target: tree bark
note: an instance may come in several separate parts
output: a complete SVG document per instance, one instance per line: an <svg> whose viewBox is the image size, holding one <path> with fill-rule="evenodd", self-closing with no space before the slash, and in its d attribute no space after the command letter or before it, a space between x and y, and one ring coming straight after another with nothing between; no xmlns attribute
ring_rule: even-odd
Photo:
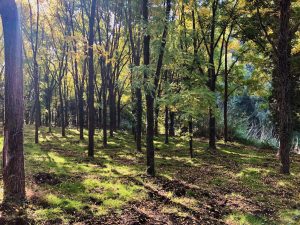
<svg viewBox="0 0 300 225"><path fill-rule="evenodd" d="M165 24L162 36L160 50L158 58L156 70L154 80L155 97L157 95L159 98L160 92L159 83L161 71L163 65L163 61L165 50L166 45L167 41L168 30L168 26L171 8L171 0L167 0L166 3L165 20ZM155 109L155 123L154 130L155 136L158 136L159 135L158 124L159 114L159 110L160 110L158 102L156 102Z"/></svg>
<svg viewBox="0 0 300 225"><path fill-rule="evenodd" d="M155 176L154 147L154 102L155 90L146 90L146 106L147 110L146 114L147 120L147 133L146 137L147 149L147 174L151 176ZM144 35L143 42L144 48L143 53L144 63L145 67L149 67L150 61L150 36L147 31L148 21L149 12L148 5L149 4L148 0L143 0L142 3L142 10L144 26ZM146 83L149 78L149 75L148 68L144 70L144 77Z"/></svg>
<svg viewBox="0 0 300 225"><path fill-rule="evenodd" d="M35 143L38 144L39 142L39 130L41 118L41 113L40 98L39 75L39 71L37 59L38 48L39 32L39 0L37 0L36 3L37 9L36 26L36 30L37 31L33 32L33 19L32 8L30 3L29 1L30 15L30 39L33 56L33 77L34 89L35 99L34 97L35 105L35 117L34 115L35 121Z"/></svg>
<svg viewBox="0 0 300 225"><path fill-rule="evenodd" d="M189 143L190 157L192 158L194 157L193 148L193 124L192 119L191 117L188 124L189 126Z"/></svg>
<svg viewBox="0 0 300 225"><path fill-rule="evenodd" d="M228 141L228 44L229 38L227 42L226 41L225 52L225 60L224 77L224 109L223 113L224 119L224 140L226 144Z"/></svg>
<svg viewBox="0 0 300 225"><path fill-rule="evenodd" d="M281 0L280 3L280 27L279 31L278 54L278 80L277 87L278 89L277 98L279 113L279 133L280 147L281 171L284 174L290 174L290 156L289 156L292 145L292 126L291 103L291 78L290 69L291 47L291 41L289 35L290 31L289 26L290 14L291 0Z"/></svg>
<svg viewBox="0 0 300 225"><path fill-rule="evenodd" d="M59 92L60 108L60 117L61 127L61 131L62 137L65 137L66 136L65 127L65 122L64 105L63 97L62 88L62 81L60 78L59 85Z"/></svg>
<svg viewBox="0 0 300 225"><path fill-rule="evenodd" d="M109 85L109 107L110 125L110 137L112 137L114 136L114 132L116 129L116 106L115 95L114 86L112 82L112 80L110 80Z"/></svg>
<svg viewBox="0 0 300 225"><path fill-rule="evenodd" d="M175 112L172 112L171 110L170 115L170 122L169 135L170 137L174 137L175 135L175 126L174 128L175 124Z"/></svg>
<svg viewBox="0 0 300 225"><path fill-rule="evenodd" d="M107 92L106 83L105 85L106 79L104 77L105 76L104 74L102 81L103 89L102 95L103 107L102 116L103 114L102 118L103 122L103 147L107 147L107 97L106 90Z"/></svg>
<svg viewBox="0 0 300 225"><path fill-rule="evenodd" d="M88 52L89 62L88 69L89 67L88 88L88 121L89 137L88 156L92 158L94 157L94 132L95 126L94 128L95 119L94 115L95 111L94 106L94 76L94 54L93 50L94 38L94 30L96 11L96 5L97 1L96 0L92 0L91 11L91 13L89 19L89 29L88 48Z"/></svg>
<svg viewBox="0 0 300 225"><path fill-rule="evenodd" d="M4 202L12 202L21 203L25 198L25 173L24 169L23 136L23 128L24 118L23 113L24 109L23 90L22 51L22 42L20 26L20 21L17 7L15 1L10 1L6 0L1 2L0 7L0 11L4 35L5 55L5 117L4 134L3 161L3 173L4 195Z"/></svg>
<svg viewBox="0 0 300 225"><path fill-rule="evenodd" d="M169 109L166 105L165 110L165 144L169 144Z"/></svg>
<svg viewBox="0 0 300 225"><path fill-rule="evenodd" d="M210 43L209 68L209 85L210 91L214 93L216 90L216 81L217 79L216 74L214 61L215 41L215 35L216 17L216 13L219 2L216 0L213 2L212 15L211 29L210 38ZM209 149L213 151L216 150L216 121L214 113L211 107L209 110Z"/></svg>
<svg viewBox="0 0 300 225"><path fill-rule="evenodd" d="M135 90L136 104L133 110L133 115L135 115L135 125L132 129L135 137L136 143L136 150L141 153L142 145L142 116L143 112L142 101L142 91L140 87L137 87L133 89L133 93ZM134 40L132 26L132 9L131 0L128 0L129 13L128 14L128 23L129 37L132 55L132 60L134 64L136 67L140 66L140 37L138 37L137 45L136 43L135 45ZM133 69L131 73L133 77Z"/></svg>

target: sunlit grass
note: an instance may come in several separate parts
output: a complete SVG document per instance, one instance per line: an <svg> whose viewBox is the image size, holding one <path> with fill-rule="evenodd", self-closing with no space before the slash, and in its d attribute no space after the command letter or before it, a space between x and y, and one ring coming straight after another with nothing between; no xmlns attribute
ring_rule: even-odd
<svg viewBox="0 0 300 225"><path fill-rule="evenodd" d="M280 216L280 220L281 224L296 225L300 224L300 209L296 209L292 210L285 210L282 212L281 212Z"/></svg>
<svg viewBox="0 0 300 225"><path fill-rule="evenodd" d="M234 225L271 225L266 219L259 217L246 213L234 213L230 215L225 219L225 220L227 224Z"/></svg>
<svg viewBox="0 0 300 225"><path fill-rule="evenodd" d="M191 160L186 139L170 138L170 145L164 144L164 136L155 138L156 149L156 167L157 175L162 179L168 181L180 180L189 185L184 196L178 197L174 194L174 190L164 190L163 184L154 179L145 176L145 148L143 153L136 153L135 148L135 143L131 135L124 132L118 132L115 137L108 140L109 148L102 148L102 132L96 131L95 140L95 156L93 160L87 158L87 131L85 130L85 141L79 141L79 132L75 129L67 129L67 136L63 138L60 133L60 129L54 128L52 133L48 133L48 128L40 128L40 144L34 144L34 136L33 127L29 126L25 130L25 150L27 187L35 191L42 204L32 204L28 211L28 215L38 222L59 220L63 223L67 224L78 215L89 213L93 218L113 213L120 212L134 202L142 202L148 199L149 188L160 192L170 203L158 203L164 205L158 213L170 214L185 217L191 215L181 208L197 211L212 197L203 195L197 190L205 190L216 193L224 199L228 198L236 200L250 198L253 202L267 208L271 203L276 213L270 221L263 216L254 214L239 206L221 219L229 224L272 224L274 219L276 224L299 224L299 209L292 209L289 201L296 202L300 200L300 194L285 199L283 191L294 192L299 189L297 182L300 178L300 167L296 163L292 164L292 176L286 177L278 174L274 167L277 163L273 153L260 151L235 143L230 146L220 145L217 154L211 154L207 152L207 142L196 139L194 145L195 158ZM53 174L60 182L56 185L42 184L36 184L32 176L41 172ZM0 201L4 189L0 188ZM225 194L222 190L233 191ZM0 138L1 145L4 138ZM237 191L233 189L238 185Z"/></svg>

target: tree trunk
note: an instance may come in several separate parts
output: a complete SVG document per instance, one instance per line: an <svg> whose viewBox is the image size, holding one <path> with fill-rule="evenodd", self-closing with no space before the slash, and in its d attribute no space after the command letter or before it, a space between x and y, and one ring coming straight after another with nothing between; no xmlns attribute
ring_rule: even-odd
<svg viewBox="0 0 300 225"><path fill-rule="evenodd" d="M224 140L226 144L228 141L228 106L228 43L229 39L226 43L225 50L225 60L224 77L224 116Z"/></svg>
<svg viewBox="0 0 300 225"><path fill-rule="evenodd" d="M63 94L65 105L64 110L64 114L65 120L64 118L65 124L66 129L69 125L69 110L68 95L68 88L66 84L66 79L64 82L64 96Z"/></svg>
<svg viewBox="0 0 300 225"><path fill-rule="evenodd" d="M147 134L146 138L147 148L147 174L151 176L155 176L155 172L154 151L154 101L155 91L153 90L146 90L146 105L147 111L146 115L147 119ZM143 55L144 53L144 63L145 67L148 67L150 63L150 36L147 31L149 10L148 7L148 0L143 0L142 3L142 7L144 27L144 38L143 42L144 48ZM146 81L149 79L149 75L147 69L144 72L144 78Z"/></svg>
<svg viewBox="0 0 300 225"><path fill-rule="evenodd" d="M174 128L175 124L175 112L170 112L170 122L169 135L170 137L174 137L175 135L175 126Z"/></svg>
<svg viewBox="0 0 300 225"><path fill-rule="evenodd" d="M110 137L112 137L114 136L114 132L116 128L116 116L115 111L116 113L115 105L116 107L115 101L114 84L113 86L112 81L110 81L109 88L109 108L110 124Z"/></svg>
<svg viewBox="0 0 300 225"><path fill-rule="evenodd" d="M219 2L216 0L213 3L213 7L212 14L213 12L211 25L210 42L210 46L209 67L209 87L211 92L215 93L216 89L216 82L217 78L216 75L214 59L215 47L215 35L216 17L216 13ZM216 121L214 113L212 108L210 108L209 111L209 149L213 151L216 150Z"/></svg>
<svg viewBox="0 0 300 225"><path fill-rule="evenodd" d="M291 79L290 68L291 46L291 41L289 35L290 31L289 28L290 12L291 0L281 0L280 3L280 27L279 31L278 54L278 83L277 87L278 89L277 98L279 113L279 132L280 148L281 170L282 174L290 174L290 156L289 156L292 145L292 127L291 104Z"/></svg>
<svg viewBox="0 0 300 225"><path fill-rule="evenodd" d="M136 124L135 131L136 143L137 151L140 152L142 151L142 116L143 112L142 93L141 88L136 88L135 93L136 91Z"/></svg>
<svg viewBox="0 0 300 225"><path fill-rule="evenodd" d="M117 107L117 129L120 129L121 127L121 98L122 97L118 96Z"/></svg>
<svg viewBox="0 0 300 225"><path fill-rule="evenodd" d="M52 124L51 126L52 121L51 118L52 120L51 106L51 102L49 97L47 105L48 115L48 123L47 121L48 125L48 132L51 133L51 128Z"/></svg>
<svg viewBox="0 0 300 225"><path fill-rule="evenodd" d="M24 168L23 139L23 128L24 118L23 113L24 109L23 90L22 52L22 40L21 35L20 22L17 7L15 1L8 1L6 0L1 2L0 11L4 36L5 54L5 119L4 134L3 161L3 175L4 197L4 202L12 202L21 203L25 198L25 173Z"/></svg>
<svg viewBox="0 0 300 225"><path fill-rule="evenodd" d="M89 30L88 47L89 45L88 52L89 62L88 69L89 67L88 88L88 121L89 137L88 156L92 158L94 157L94 125L95 121L94 112L95 114L94 105L94 75L94 54L93 50L94 38L94 30L96 11L96 5L97 1L96 0L92 0L91 10L91 14L89 18Z"/></svg>
<svg viewBox="0 0 300 225"><path fill-rule="evenodd" d="M159 135L159 130L158 126L159 114L160 110L159 105L160 104L156 103L155 108L155 115L154 130L154 134L157 138Z"/></svg>
<svg viewBox="0 0 300 225"><path fill-rule="evenodd" d="M102 111L103 115L102 117L103 121L103 147L107 147L107 107L106 90L106 85L104 84L103 85L102 99L103 103L103 113ZM105 84L105 81L103 81L104 82Z"/></svg>
<svg viewBox="0 0 300 225"><path fill-rule="evenodd" d="M99 129L102 129L103 125L102 124L102 109L100 106L98 110L99 118ZM100 95L100 97L101 97L101 96Z"/></svg>
<svg viewBox="0 0 300 225"><path fill-rule="evenodd" d="M84 110L83 93L83 88L81 87L78 94L78 103L79 109L77 110L79 110L78 114L79 120L80 139L80 140L84 140Z"/></svg>
<svg viewBox="0 0 300 225"><path fill-rule="evenodd" d="M41 124L41 113L40 98L39 75L39 71L37 59L38 46L39 34L39 0L37 0L36 4L37 8L36 26L36 30L34 33L33 28L33 18L32 7L29 1L29 8L30 18L29 16L30 22L30 41L32 50L33 60L33 75L32 73L33 79L34 99L35 110L34 112L35 132L35 143L38 144L39 142L39 128Z"/></svg>
<svg viewBox="0 0 300 225"><path fill-rule="evenodd" d="M64 104L62 90L62 82L60 79L59 84L59 91L60 107L60 117L61 127L61 131L62 137L65 137L66 136L65 127L65 119L64 108Z"/></svg>
<svg viewBox="0 0 300 225"><path fill-rule="evenodd" d="M40 100L39 96L40 94L39 82L39 78L38 65L36 59L35 58L34 67L34 81L35 99L35 143L38 144L39 142L39 136L40 118L41 111Z"/></svg>
<svg viewBox="0 0 300 225"><path fill-rule="evenodd" d="M169 109L166 105L165 110L165 144L169 144Z"/></svg>
<svg viewBox="0 0 300 225"><path fill-rule="evenodd" d="M143 112L142 99L142 92L140 87L135 87L137 88L132 88L132 92L135 92L136 102L135 106L133 107L132 114L135 115L135 123L132 127L132 131L134 135L136 143L136 148L138 152L141 152L142 146L142 116ZM138 43L136 44L135 45L134 40L132 28L132 9L131 0L128 0L129 13L128 18L128 22L129 38L131 47L132 55L132 60L134 64L136 67L140 66L140 37L138 37ZM133 79L135 79L136 78L131 78L131 83L133 83ZM133 69L131 73L133 77ZM134 93L132 99L133 101L134 99Z"/></svg>
<svg viewBox="0 0 300 225"><path fill-rule="evenodd" d="M193 150L193 123L191 118L190 117L189 126L189 134L190 140L189 138L189 143L190 157L192 158L194 157Z"/></svg>
<svg viewBox="0 0 300 225"><path fill-rule="evenodd" d="M163 65L163 61L165 50L166 45L167 41L168 30L168 26L171 8L171 0L167 0L166 2L166 6L164 26L163 34L162 34L160 50L158 58L156 70L154 80L154 85L155 93L154 93L155 95L159 86L159 82L161 71ZM155 111L155 128L154 133L155 131L155 136L158 136L159 134L158 128L159 110L159 104L160 103L156 102ZM160 97L160 90L158 90L158 97Z"/></svg>

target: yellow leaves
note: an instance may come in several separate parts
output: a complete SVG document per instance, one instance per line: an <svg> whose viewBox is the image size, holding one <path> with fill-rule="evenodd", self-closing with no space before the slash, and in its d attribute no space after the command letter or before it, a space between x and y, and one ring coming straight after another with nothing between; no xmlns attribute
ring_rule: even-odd
<svg viewBox="0 0 300 225"><path fill-rule="evenodd" d="M300 53L300 33L299 30L296 34L297 38L298 37L295 42L294 48L292 50L292 54L295 54Z"/></svg>
<svg viewBox="0 0 300 225"><path fill-rule="evenodd" d="M211 13L211 12L210 8L205 7L201 7L199 11L199 14L203 17L209 17Z"/></svg>
<svg viewBox="0 0 300 225"><path fill-rule="evenodd" d="M240 49L241 48L241 44L240 44L239 40L235 39L232 41L231 41L228 47L229 47L229 51L233 51L232 50L236 51Z"/></svg>
<svg viewBox="0 0 300 225"><path fill-rule="evenodd" d="M238 2L238 8L242 9L246 7L246 1L244 0L242 0Z"/></svg>

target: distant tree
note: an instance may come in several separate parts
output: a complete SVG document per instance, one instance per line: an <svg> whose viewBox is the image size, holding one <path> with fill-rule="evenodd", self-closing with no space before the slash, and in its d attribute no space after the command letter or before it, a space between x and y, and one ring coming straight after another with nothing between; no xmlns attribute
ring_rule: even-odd
<svg viewBox="0 0 300 225"><path fill-rule="evenodd" d="M39 130L41 119L41 114L40 93L40 86L39 78L40 80L39 72L39 68L37 58L38 54L39 42L39 33L40 13L39 0L37 0L36 3L36 13L35 28L34 26L34 22L32 6L29 0L28 2L30 15L29 19L30 23L30 34L29 36L33 58L33 74L34 92L35 96L34 100L35 118L35 144L39 143Z"/></svg>
<svg viewBox="0 0 300 225"><path fill-rule="evenodd" d="M128 12L126 15L128 25L128 29L131 52L132 62L134 67L139 67L140 65L141 51L141 44L140 32L134 36L132 19L133 15L132 4L131 0L128 0ZM135 115L134 134L135 132L136 147L137 151L141 152L142 146L142 115L143 111L142 104L142 90L139 83L136 85L132 85L134 86L138 86L133 88L136 100L136 101L133 112ZM134 68L132 68L132 72L131 72L133 75ZM132 80L136 78L132 76ZM137 39L135 44L135 39Z"/></svg>

